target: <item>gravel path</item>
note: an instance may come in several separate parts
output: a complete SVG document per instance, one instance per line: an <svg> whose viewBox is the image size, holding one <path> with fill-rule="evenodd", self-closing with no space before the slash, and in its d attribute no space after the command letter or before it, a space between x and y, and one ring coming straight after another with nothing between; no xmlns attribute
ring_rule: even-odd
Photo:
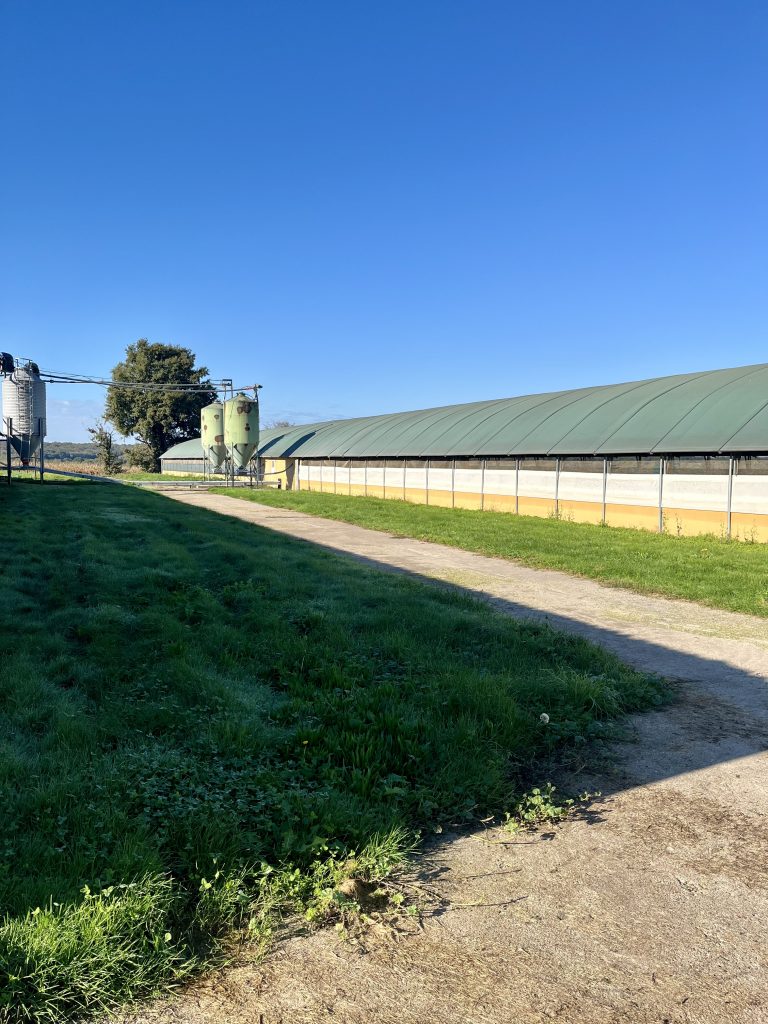
<svg viewBox="0 0 768 1024"><path fill-rule="evenodd" d="M216 495L172 494L174 500L248 521L386 569L458 586L511 615L540 618L605 645L629 663L676 680L680 699L673 706L634 718L632 738L615 746L613 763L600 774L579 774L571 784L604 793L587 814L549 833L512 840L498 829L439 838L418 861L419 880L438 896L423 925L395 937L372 931L361 946L344 945L331 931L286 940L266 963L241 966L195 984L177 1000L163 1002L125 1019L132 1024L258 1024L467 1022L471 1023L577 1021L587 1024L716 1024L768 1024L768 621L630 592L555 572L529 569L510 562Z"/></svg>

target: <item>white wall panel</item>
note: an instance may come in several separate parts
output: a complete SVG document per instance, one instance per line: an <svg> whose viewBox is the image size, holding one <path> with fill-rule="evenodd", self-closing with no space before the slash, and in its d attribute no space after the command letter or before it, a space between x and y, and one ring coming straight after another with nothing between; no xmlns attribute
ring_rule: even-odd
<svg viewBox="0 0 768 1024"><path fill-rule="evenodd" d="M481 469L464 469L456 468L454 485L457 492L480 494L482 482L482 473Z"/></svg>
<svg viewBox="0 0 768 1024"><path fill-rule="evenodd" d="M663 488L663 507L685 509L722 511L727 508L728 475L690 474L665 474Z"/></svg>
<svg viewBox="0 0 768 1024"><path fill-rule="evenodd" d="M733 478L732 511L755 514L768 514L768 476L756 475L737 475Z"/></svg>
<svg viewBox="0 0 768 1024"><path fill-rule="evenodd" d="M610 504L624 504L644 506L658 506L659 488L659 478L657 474L631 474L617 473L613 474L609 472L607 482L606 501Z"/></svg>
<svg viewBox="0 0 768 1024"><path fill-rule="evenodd" d="M363 487L365 482L365 471L364 466L360 463L353 462L350 469L350 481L353 487Z"/></svg>
<svg viewBox="0 0 768 1024"><path fill-rule="evenodd" d="M404 471L402 465L395 467L387 467L385 471L385 483L387 494L392 490L392 497L402 497L402 493L404 485Z"/></svg>
<svg viewBox="0 0 768 1024"><path fill-rule="evenodd" d="M519 496L547 498L555 498L555 479L556 475L554 471L547 471L525 470L521 468L519 475Z"/></svg>
<svg viewBox="0 0 768 1024"><path fill-rule="evenodd" d="M493 494L507 496L514 496L515 492L515 469L486 469L484 490L486 494Z"/></svg>
<svg viewBox="0 0 768 1024"><path fill-rule="evenodd" d="M563 500L582 501L596 503L602 503L603 473L561 471L559 483L558 497Z"/></svg>
<svg viewBox="0 0 768 1024"><path fill-rule="evenodd" d="M406 467L405 484L408 489L420 490L426 490L426 467L416 468Z"/></svg>
<svg viewBox="0 0 768 1024"><path fill-rule="evenodd" d="M369 487L383 487L384 481L384 471L382 467L375 467L369 466L367 470L367 482Z"/></svg>
<svg viewBox="0 0 768 1024"><path fill-rule="evenodd" d="M452 470L449 468L434 468L430 465L429 472L429 490L451 491L452 479Z"/></svg>

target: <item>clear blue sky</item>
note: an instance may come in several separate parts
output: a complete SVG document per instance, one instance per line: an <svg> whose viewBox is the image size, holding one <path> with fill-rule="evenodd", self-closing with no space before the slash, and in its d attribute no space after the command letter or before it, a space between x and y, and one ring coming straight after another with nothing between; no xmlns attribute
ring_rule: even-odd
<svg viewBox="0 0 768 1024"><path fill-rule="evenodd" d="M532 3L442 0L250 0L130 0L0 0L0 196L0 347L56 370L106 374L136 338L190 346L215 376L263 383L264 416L303 420L384 412L768 360L768 3L667 0ZM104 401L97 389L50 386L49 439L80 440Z"/></svg>

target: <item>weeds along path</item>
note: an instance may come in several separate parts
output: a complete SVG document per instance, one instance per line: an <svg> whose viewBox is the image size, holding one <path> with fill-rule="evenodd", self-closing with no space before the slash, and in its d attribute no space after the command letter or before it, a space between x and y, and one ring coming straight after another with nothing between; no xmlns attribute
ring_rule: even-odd
<svg viewBox="0 0 768 1024"><path fill-rule="evenodd" d="M394 936L371 930L360 945L344 944L330 930L287 940L266 964L242 965L193 986L179 998L129 1015L130 1024L244 1024L248 1022L307 1024L331 1019L346 1024L415 1024L422 1021L486 1024L579 1020L585 1023L760 1024L768 1021L768 757L768 625L758 619L615 590L557 573L524 569L510 563L213 495L178 495L180 501L237 517L377 565L460 586L513 615L537 616L603 644L634 665L678 679L678 703L634 718L632 735L614 746L610 763L576 772L560 785L603 791L588 813L535 836L512 836L495 827L479 834L442 835L426 852L409 882L426 900L423 922Z"/></svg>

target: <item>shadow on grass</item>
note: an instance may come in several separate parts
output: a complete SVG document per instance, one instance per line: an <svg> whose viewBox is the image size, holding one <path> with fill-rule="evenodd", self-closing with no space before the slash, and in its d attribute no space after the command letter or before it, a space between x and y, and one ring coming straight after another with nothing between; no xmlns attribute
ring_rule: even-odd
<svg viewBox="0 0 768 1024"><path fill-rule="evenodd" d="M0 930L0 1020L58 1021L96 1012L188 975L216 957L229 928L244 927L265 942L280 907L291 906L322 920L346 871L376 876L396 862L413 831L505 811L544 759L556 764L597 742L617 716L658 706L665 698L653 645L635 645L630 656L644 671L630 670L610 653L610 631L573 636L582 625L564 620L522 623L490 612L471 593L370 561L366 566L319 546L129 488L78 487L11 489L2 497L17 526L0 566L8 599L0 610L5 633L18 639L4 657L0 699L0 792L6 815L0 855L0 900L8 918ZM690 659L683 667L692 679L705 675L705 659ZM754 685L755 678L738 672L732 685ZM499 610L524 616L526 609L511 604Z"/></svg>
<svg viewBox="0 0 768 1024"><path fill-rule="evenodd" d="M768 651L754 650L755 672L720 658L711 658L632 636L622 631L581 621L570 616L541 611L524 603L492 595L484 591L414 572L378 559L350 552L332 544L296 538L298 542L322 549L336 556L352 560L373 570L401 575L439 589L461 593L521 622L542 624L568 635L577 636L610 652L640 672L651 673L668 681L669 698L690 700L688 684L693 684L697 692L690 709L704 738L713 741L696 747L692 764L690 747L683 752L677 761L672 750L669 758L650 766L645 781L655 781L722 762L753 755L768 749ZM728 742L719 743L719 720L724 713L729 720ZM306 512L296 516L280 515L280 522L305 519ZM270 529L258 524L249 524L255 529ZM734 708L739 706L745 709L740 715ZM756 705L760 706L760 714L753 714Z"/></svg>

